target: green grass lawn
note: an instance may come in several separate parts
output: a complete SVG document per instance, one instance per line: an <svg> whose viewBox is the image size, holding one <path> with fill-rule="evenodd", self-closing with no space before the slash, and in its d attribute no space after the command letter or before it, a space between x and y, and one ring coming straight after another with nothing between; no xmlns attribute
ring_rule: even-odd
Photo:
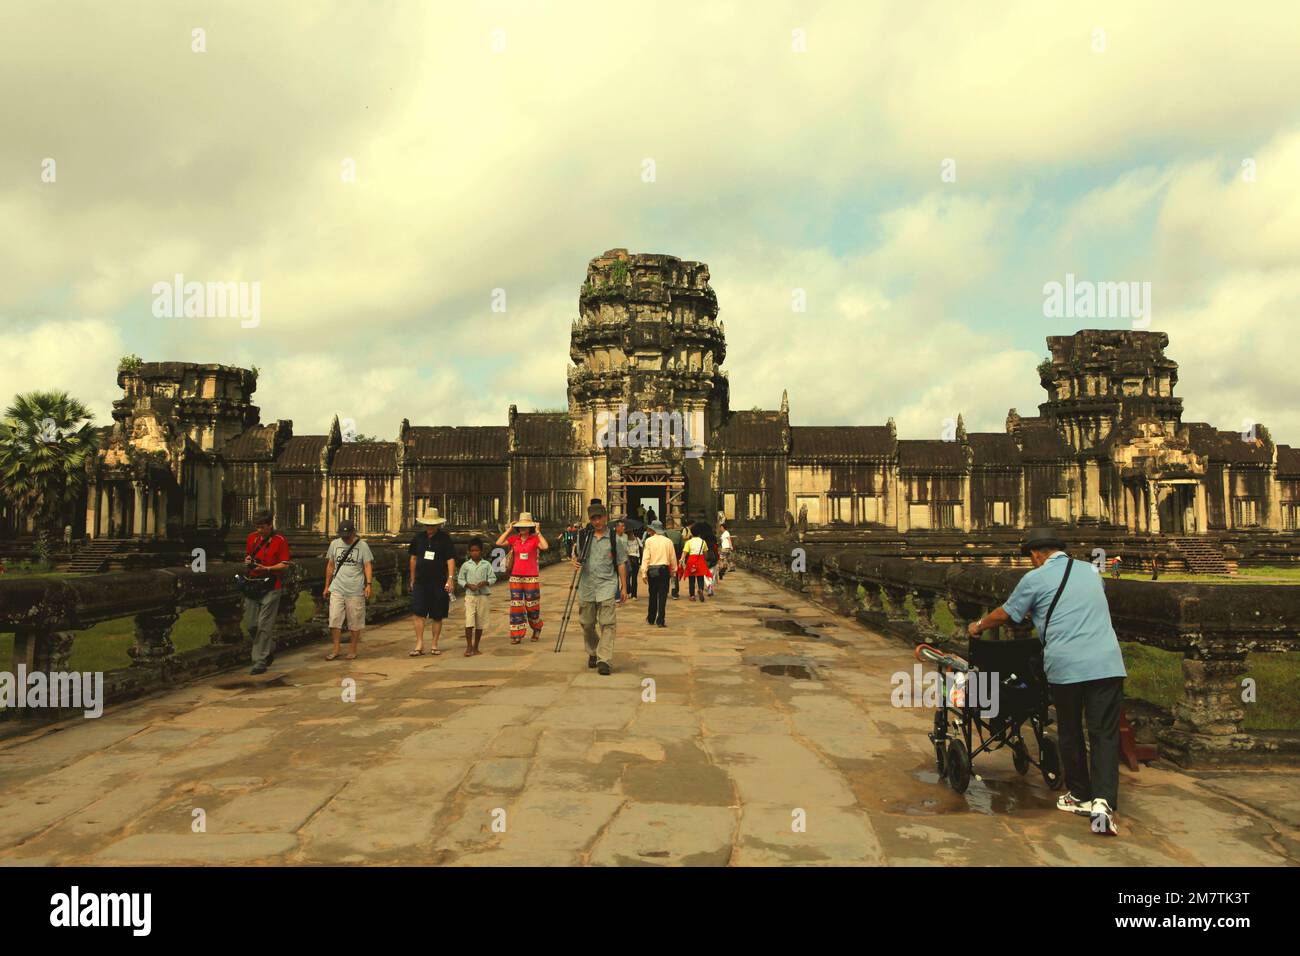
<svg viewBox="0 0 1300 956"><path fill-rule="evenodd" d="M91 628L77 633L70 659L70 669L77 671L108 671L132 665L127 651L134 643L134 619L130 616L101 623ZM182 612L172 629L171 638L178 653L199 648L209 643L215 627L210 614L206 609L197 608ZM14 634L4 632L0 637L0 668L8 670L11 666ZM299 621L307 621L315 613L315 605L310 595L300 592L295 609Z"/></svg>
<svg viewBox="0 0 1300 956"><path fill-rule="evenodd" d="M1178 572L1161 573L1157 582L1185 582L1218 585L1255 584L1300 585L1300 567L1259 566L1261 567L1241 567L1234 576L1221 576L1201 574L1190 574ZM1120 576L1125 580L1151 581L1150 571L1145 572L1126 572ZM1106 576L1110 578L1109 571Z"/></svg>
<svg viewBox="0 0 1300 956"><path fill-rule="evenodd" d="M1253 653L1248 655L1246 677L1253 678L1256 683L1254 703L1243 703L1245 710L1244 726L1248 730L1300 730L1300 696L1295 689L1300 678L1300 652L1284 653ZM1168 710L1183 694L1182 655L1134 643L1121 643L1128 676L1124 689L1128 696L1147 700Z"/></svg>

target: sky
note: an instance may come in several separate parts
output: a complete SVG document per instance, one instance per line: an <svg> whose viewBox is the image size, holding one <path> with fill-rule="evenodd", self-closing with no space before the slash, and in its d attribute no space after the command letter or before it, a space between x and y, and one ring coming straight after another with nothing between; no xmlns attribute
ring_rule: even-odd
<svg viewBox="0 0 1300 956"><path fill-rule="evenodd" d="M68 390L108 423L120 356L258 366L262 420L292 419L296 434L324 433L335 414L389 441L405 417L415 424L504 424L510 403L524 410L564 406L569 331L588 261L613 247L707 262L726 328L732 408L776 407L785 388L794 424L879 424L893 416L903 437L936 438L959 412L970 430L1002 431L1009 407L1030 415L1046 397L1035 374L1049 335L1134 326L1130 315L1086 319L1046 316L1044 284L1066 280L1151 283L1150 329L1167 333L1188 421L1265 423L1277 441L1300 444L1300 396L1295 369L1300 276L1300 6L1293 2L1205 3L664 2L618 5L565 2L91 2L7 0L0 13L0 324L7 355L0 397L39 388ZM235 315L159 316L153 287L180 274L188 281L256 283L261 302L256 326Z"/></svg>

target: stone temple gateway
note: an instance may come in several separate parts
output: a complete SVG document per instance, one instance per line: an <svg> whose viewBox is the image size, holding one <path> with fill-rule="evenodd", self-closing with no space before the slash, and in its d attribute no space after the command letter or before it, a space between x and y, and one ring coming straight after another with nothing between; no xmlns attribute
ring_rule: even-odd
<svg viewBox="0 0 1300 956"><path fill-rule="evenodd" d="M218 365L150 361L118 372L122 390L90 477L81 532L92 538L184 539L244 531L257 508L272 506L281 529L316 538L331 535L348 516L370 537L404 533L425 507L439 507L454 529L499 528L507 516L527 509L551 527L581 517L589 497L605 498L617 512L643 503L672 518L724 512L740 529L778 526L791 514L811 527L890 535L990 531L1053 523L1130 534L1189 535L1215 531L1282 532L1300 528L1300 449L1275 444L1262 425L1245 434L1182 421L1182 400L1174 395L1178 365L1164 355L1169 338L1162 332L1088 330L1047 339L1050 356L1038 369L1047 399L1032 418L1010 410L1003 433L968 433L959 416L951 440L899 438L894 425L792 426L788 400L771 410L731 410L724 327L706 264L614 249L590 261L571 330L566 412L521 412L511 405L502 425L472 427L403 421L394 441L347 442L336 419L327 435L297 435L290 420L265 423L253 402L255 372ZM677 416L691 443L625 441L627 415L657 411Z"/></svg>

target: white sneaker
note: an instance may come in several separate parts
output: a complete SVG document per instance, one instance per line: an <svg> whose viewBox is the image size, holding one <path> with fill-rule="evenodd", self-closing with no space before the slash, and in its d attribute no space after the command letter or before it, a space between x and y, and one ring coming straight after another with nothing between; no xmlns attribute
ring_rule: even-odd
<svg viewBox="0 0 1300 956"><path fill-rule="evenodd" d="M1092 831L1100 835L1118 836L1118 830L1114 818L1114 812L1105 799L1098 798L1093 801L1090 815L1091 827Z"/></svg>
<svg viewBox="0 0 1300 956"><path fill-rule="evenodd" d="M1082 801L1074 797L1071 793L1068 792L1058 798L1056 805L1058 809L1063 811L1081 815L1091 815L1093 800Z"/></svg>

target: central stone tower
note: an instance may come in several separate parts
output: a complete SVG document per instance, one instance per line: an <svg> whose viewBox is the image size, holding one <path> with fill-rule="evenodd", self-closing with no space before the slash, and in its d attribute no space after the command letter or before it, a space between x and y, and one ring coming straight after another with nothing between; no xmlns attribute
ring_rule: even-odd
<svg viewBox="0 0 1300 956"><path fill-rule="evenodd" d="M588 447L595 463L594 493L607 495L612 512L634 512L639 501L653 499L661 503L655 514L680 519L689 504L708 502L702 455L708 438L727 418L730 385L721 367L725 357L725 337L707 265L666 255L629 254L626 249L613 249L591 261L579 296L580 317L572 324L567 402L579 441ZM678 447L660 431L639 435L624 424L635 414L681 423L692 447Z"/></svg>

